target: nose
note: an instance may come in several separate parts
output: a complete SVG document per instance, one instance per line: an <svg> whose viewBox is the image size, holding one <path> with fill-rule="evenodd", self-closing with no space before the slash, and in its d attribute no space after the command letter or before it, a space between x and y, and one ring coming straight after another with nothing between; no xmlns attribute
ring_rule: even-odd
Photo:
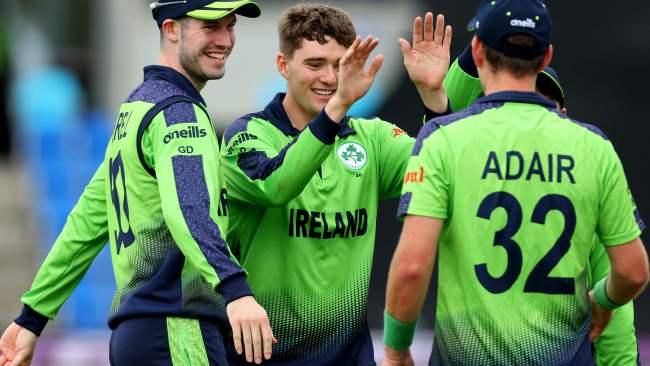
<svg viewBox="0 0 650 366"><path fill-rule="evenodd" d="M215 33L213 39L213 43L217 46L222 49L229 49L233 47L233 40L230 32L226 29L222 29L216 32Z"/></svg>
<svg viewBox="0 0 650 366"><path fill-rule="evenodd" d="M323 68L323 71L321 75L321 82L322 82L329 85L334 85L337 83L338 75L337 71L333 66L330 66Z"/></svg>

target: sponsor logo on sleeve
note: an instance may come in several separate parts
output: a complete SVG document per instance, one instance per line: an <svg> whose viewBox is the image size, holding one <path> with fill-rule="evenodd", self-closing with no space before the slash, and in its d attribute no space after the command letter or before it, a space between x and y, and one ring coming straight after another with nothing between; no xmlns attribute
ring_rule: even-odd
<svg viewBox="0 0 650 366"><path fill-rule="evenodd" d="M202 138L207 136L207 130L203 128L199 128L198 126L194 125L192 126L188 126L187 128L170 132L163 137L163 143L168 144L175 139L186 138L194 139L197 138Z"/></svg>
<svg viewBox="0 0 650 366"><path fill-rule="evenodd" d="M396 138L402 135L405 135L406 133L403 129L396 127L394 128L393 129L393 137Z"/></svg>
<svg viewBox="0 0 650 366"><path fill-rule="evenodd" d="M247 132L244 132L237 135L237 138L234 138L230 141L229 146L227 151L227 155L231 155L234 153L242 153L247 151L246 147L241 146L246 142L252 140L256 140L259 138L255 135Z"/></svg>
<svg viewBox="0 0 650 366"><path fill-rule="evenodd" d="M404 178L404 183L422 183L424 180L424 168L420 165L419 170L415 171L407 171Z"/></svg>

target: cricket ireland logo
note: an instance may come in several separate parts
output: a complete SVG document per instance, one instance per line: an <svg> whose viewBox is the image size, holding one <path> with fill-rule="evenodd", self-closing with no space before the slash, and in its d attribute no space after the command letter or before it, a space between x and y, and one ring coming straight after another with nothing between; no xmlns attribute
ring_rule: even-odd
<svg viewBox="0 0 650 366"><path fill-rule="evenodd" d="M338 156L346 167L351 170L358 171L362 169L366 165L367 161L367 153L364 147L358 143L352 142L348 142L341 145L337 150L337 154Z"/></svg>

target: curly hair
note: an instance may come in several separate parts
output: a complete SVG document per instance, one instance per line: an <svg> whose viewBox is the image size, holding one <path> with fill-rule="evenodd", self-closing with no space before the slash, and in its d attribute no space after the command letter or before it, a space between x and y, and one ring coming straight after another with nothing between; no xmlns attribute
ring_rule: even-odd
<svg viewBox="0 0 650 366"><path fill-rule="evenodd" d="M353 43L356 37L356 31L349 14L342 10L334 7L318 4L302 3L289 8L281 17L278 25L278 29L280 45L280 50L286 57L291 58L296 50L300 48L303 39L310 41L316 41L321 44L327 43L329 37L335 40L340 44L347 48Z"/></svg>

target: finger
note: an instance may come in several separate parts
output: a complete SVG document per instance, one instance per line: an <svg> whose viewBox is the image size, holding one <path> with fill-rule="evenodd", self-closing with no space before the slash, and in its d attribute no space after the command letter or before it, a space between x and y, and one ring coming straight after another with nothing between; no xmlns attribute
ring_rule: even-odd
<svg viewBox="0 0 650 366"><path fill-rule="evenodd" d="M251 324L251 331L253 350L254 362L259 365L262 361L262 345L261 324Z"/></svg>
<svg viewBox="0 0 650 366"><path fill-rule="evenodd" d="M251 325L247 323L242 325L243 340L244 346L245 356L246 360L250 363L253 362L254 357L252 341L251 329Z"/></svg>
<svg viewBox="0 0 650 366"><path fill-rule="evenodd" d="M264 357L267 361L272 357L272 345L278 341L274 337L268 319L262 326L261 328L263 344L263 349Z"/></svg>
<svg viewBox="0 0 650 366"><path fill-rule="evenodd" d="M349 60L357 51L358 47L361 42L361 37L357 36L344 55L340 60L340 64L346 64Z"/></svg>
<svg viewBox="0 0 650 366"><path fill-rule="evenodd" d="M374 79L376 75L381 67L383 63L384 58L383 55L377 55L373 60L368 70L368 76Z"/></svg>
<svg viewBox="0 0 650 366"><path fill-rule="evenodd" d="M397 40L399 42L403 57L405 66L406 65L410 65L412 62L413 58L411 46L408 41L402 38L401 38Z"/></svg>
<svg viewBox="0 0 650 366"><path fill-rule="evenodd" d="M379 39L375 38L373 38L363 51L362 58L366 61L372 51L376 49L376 48L379 44Z"/></svg>
<svg viewBox="0 0 650 366"><path fill-rule="evenodd" d="M233 341L235 349L237 354L240 355L242 354L241 331L241 327L239 323L240 322L231 322L232 331L233 335Z"/></svg>
<svg viewBox="0 0 650 366"><path fill-rule="evenodd" d="M421 42L423 38L422 29L422 18L418 16L418 17L415 18L413 25L412 38L414 46L417 43Z"/></svg>
<svg viewBox="0 0 650 366"><path fill-rule="evenodd" d="M443 47L448 51L450 50L452 38L452 26L450 25L448 25L445 27L445 31L443 43Z"/></svg>
<svg viewBox="0 0 650 366"><path fill-rule="evenodd" d="M370 53L369 49L371 45L375 39L372 35L369 35L360 43L358 48L357 49L356 53L358 57L362 58L365 56L366 58L369 53Z"/></svg>
<svg viewBox="0 0 650 366"><path fill-rule="evenodd" d="M433 15L431 12L427 12L425 16L424 29L424 41L434 41L434 34L433 19ZM437 27L436 30L437 32Z"/></svg>
<svg viewBox="0 0 650 366"><path fill-rule="evenodd" d="M440 14L439 14L436 19L436 23L434 40L433 40L436 45L442 46L444 37L445 26L444 25L444 15Z"/></svg>

